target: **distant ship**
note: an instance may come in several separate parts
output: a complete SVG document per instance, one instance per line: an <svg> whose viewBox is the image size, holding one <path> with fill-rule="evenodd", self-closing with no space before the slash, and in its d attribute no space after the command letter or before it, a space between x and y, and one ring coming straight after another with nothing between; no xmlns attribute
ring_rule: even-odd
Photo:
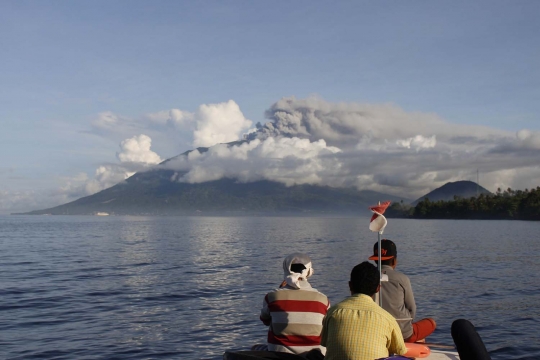
<svg viewBox="0 0 540 360"><path fill-rule="evenodd" d="M105 212L98 212L94 214L97 216L109 216L109 213Z"/></svg>

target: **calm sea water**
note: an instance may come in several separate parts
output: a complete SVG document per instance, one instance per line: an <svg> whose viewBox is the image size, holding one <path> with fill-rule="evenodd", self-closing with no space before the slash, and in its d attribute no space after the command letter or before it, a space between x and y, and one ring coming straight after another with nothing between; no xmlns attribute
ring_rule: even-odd
<svg viewBox="0 0 540 360"><path fill-rule="evenodd" d="M0 359L220 359L225 349L248 349L253 343L265 343L266 329L257 318L265 293L276 287L282 280L281 260L291 252L302 251L312 256L315 271L311 284L328 295L334 304L347 296L347 280L352 267L367 258L377 236L367 230L369 218L281 218L159 217L0 216ZM399 257L398 269L410 275L418 307L418 317L435 317L439 327L428 341L451 344L450 327L453 320L464 317L475 325L494 359L537 359L540 355L540 240L540 223L500 221L431 221L390 219L385 236L396 241Z"/></svg>

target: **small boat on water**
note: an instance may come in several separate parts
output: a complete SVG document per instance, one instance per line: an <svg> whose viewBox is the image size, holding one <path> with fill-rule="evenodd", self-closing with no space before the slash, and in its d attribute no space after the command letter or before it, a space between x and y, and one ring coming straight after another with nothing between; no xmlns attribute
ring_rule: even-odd
<svg viewBox="0 0 540 360"><path fill-rule="evenodd" d="M458 319L453 322L451 328L451 333L455 346L455 350L438 350L437 348L452 347L447 345L424 343L406 343L409 352L403 356L393 356L386 358L389 360L412 359L419 358L429 360L492 360L481 338L472 324L468 320L462 319ZM223 360L310 360L322 359L321 354L317 357L304 356L287 353L283 353L268 351L226 351L223 356Z"/></svg>
<svg viewBox="0 0 540 360"><path fill-rule="evenodd" d="M387 358L373 360L403 360L420 358L430 360L492 360L483 342L473 325L468 320L462 319L458 319L453 322L451 328L451 333L455 346L455 352L452 346L447 345L424 343L405 343L408 351L402 356L391 356ZM226 351L223 356L223 360L258 360L262 359L285 360L323 360L323 356L320 351L312 351L300 355L267 351ZM369 208L373 213L370 222L369 229L374 232L378 233L378 263L380 282L388 281L388 276L381 273L381 236L387 224L387 220L383 215L390 202L388 201ZM382 303L378 292L374 300L382 307ZM437 350L442 348L449 348L452 350ZM436 349L431 350L432 347Z"/></svg>
<svg viewBox="0 0 540 360"><path fill-rule="evenodd" d="M226 351L223 357L224 360L310 360L310 358L292 354L267 351ZM452 351L442 351L432 350L430 354L422 358L428 360L460 360L459 353ZM414 358L398 356L394 357L389 357L388 360L399 360L416 359Z"/></svg>
<svg viewBox="0 0 540 360"><path fill-rule="evenodd" d="M95 213L95 216L109 216L110 214L106 212L99 212Z"/></svg>

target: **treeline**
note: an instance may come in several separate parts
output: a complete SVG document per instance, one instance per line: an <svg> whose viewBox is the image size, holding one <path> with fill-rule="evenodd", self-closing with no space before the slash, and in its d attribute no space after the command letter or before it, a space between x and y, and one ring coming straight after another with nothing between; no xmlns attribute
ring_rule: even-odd
<svg viewBox="0 0 540 360"><path fill-rule="evenodd" d="M426 198L414 206L402 203L393 203L387 211L388 217L394 217L424 219L495 219L518 220L540 220L540 186L535 189L515 190L509 188L503 191L499 188L495 194L481 194L477 197L466 198L462 198L455 196L453 201L439 201L433 202Z"/></svg>

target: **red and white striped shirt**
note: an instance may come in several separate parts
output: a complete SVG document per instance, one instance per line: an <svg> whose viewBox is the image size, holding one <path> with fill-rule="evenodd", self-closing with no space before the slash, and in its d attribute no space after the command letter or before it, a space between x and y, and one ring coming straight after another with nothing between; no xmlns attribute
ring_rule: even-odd
<svg viewBox="0 0 540 360"><path fill-rule="evenodd" d="M324 355L326 349L320 345L321 340L322 322L330 305L328 298L323 294L312 288L306 289L293 289L287 288L278 289L267 294L264 300L260 318L265 325L269 325L268 338L268 350L300 354L315 348L320 348Z"/></svg>

